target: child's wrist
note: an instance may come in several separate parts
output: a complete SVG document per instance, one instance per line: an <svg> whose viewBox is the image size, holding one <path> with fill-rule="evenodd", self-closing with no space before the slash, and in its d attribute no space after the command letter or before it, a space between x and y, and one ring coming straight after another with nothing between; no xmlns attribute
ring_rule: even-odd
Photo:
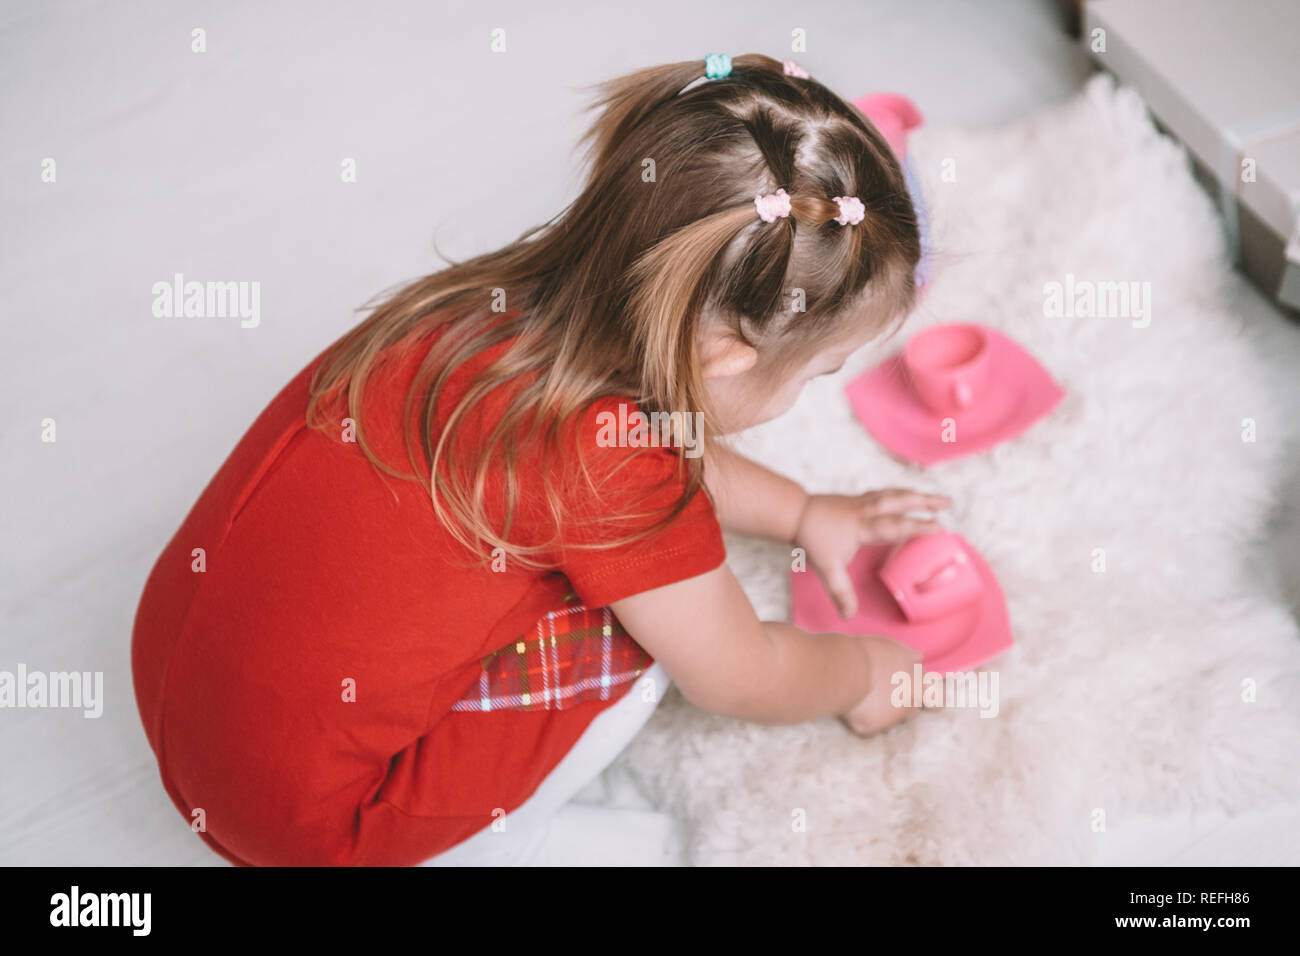
<svg viewBox="0 0 1300 956"><path fill-rule="evenodd" d="M801 539L804 521L807 515L810 504L814 496L808 492L800 485L799 491L803 498L798 507L789 543L797 545Z"/></svg>

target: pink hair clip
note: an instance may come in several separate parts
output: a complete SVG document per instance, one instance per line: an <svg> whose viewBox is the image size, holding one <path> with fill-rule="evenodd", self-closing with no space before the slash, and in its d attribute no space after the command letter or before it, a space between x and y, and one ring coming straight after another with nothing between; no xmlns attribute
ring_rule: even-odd
<svg viewBox="0 0 1300 956"><path fill-rule="evenodd" d="M838 205L840 212L833 220L842 225L855 225L861 222L865 216L865 206L857 197L837 197L832 200Z"/></svg>
<svg viewBox="0 0 1300 956"><path fill-rule="evenodd" d="M775 193L764 195L756 195L755 204L760 218L765 222L772 222L779 217L789 217L791 210L791 199L783 188L779 188Z"/></svg>
<svg viewBox="0 0 1300 956"><path fill-rule="evenodd" d="M785 75L806 79L810 78L808 72L798 65L792 60L787 59L783 63L783 71Z"/></svg>

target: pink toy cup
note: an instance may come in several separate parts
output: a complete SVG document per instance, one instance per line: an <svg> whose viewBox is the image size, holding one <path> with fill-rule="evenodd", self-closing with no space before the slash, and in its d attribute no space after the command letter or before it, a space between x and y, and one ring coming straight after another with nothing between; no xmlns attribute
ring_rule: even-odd
<svg viewBox="0 0 1300 956"><path fill-rule="evenodd" d="M918 535L895 547L879 570L878 575L909 621L913 623L931 621L945 616L978 600L982 596L983 586L977 568L957 536L946 532Z"/></svg>
<svg viewBox="0 0 1300 956"><path fill-rule="evenodd" d="M901 158L907 154L908 133L922 124L923 117L916 105L907 97L894 93L874 93L860 97L852 102L876 127L887 141L897 156Z"/></svg>
<svg viewBox="0 0 1300 956"><path fill-rule="evenodd" d="M903 362L912 387L919 399L935 411L947 415L963 412L976 403L987 383L991 367L989 337L979 325L967 323L935 326L914 335L903 350Z"/></svg>

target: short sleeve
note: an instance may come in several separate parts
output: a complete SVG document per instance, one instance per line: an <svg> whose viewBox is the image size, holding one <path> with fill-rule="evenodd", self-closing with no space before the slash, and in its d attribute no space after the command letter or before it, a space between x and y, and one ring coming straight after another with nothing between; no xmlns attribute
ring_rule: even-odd
<svg viewBox="0 0 1300 956"><path fill-rule="evenodd" d="M606 606L622 598L690 578L717 568L727 557L721 531L710 497L701 486L685 506L668 524L654 527L663 516L659 510L675 504L687 487L686 450L669 444L648 445L643 431L638 439L635 428L620 427L635 406L607 399L593 404L566 432L566 439L581 453L582 463L570 462L564 485L564 507L570 519L561 530L555 562L586 607ZM586 545L644 534L632 543L592 549ZM582 473L584 463L588 480L573 477Z"/></svg>

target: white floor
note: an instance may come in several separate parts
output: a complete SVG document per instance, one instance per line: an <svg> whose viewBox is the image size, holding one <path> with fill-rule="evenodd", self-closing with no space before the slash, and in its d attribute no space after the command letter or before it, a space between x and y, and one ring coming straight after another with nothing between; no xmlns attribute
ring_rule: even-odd
<svg viewBox="0 0 1300 956"><path fill-rule="evenodd" d="M458 258L502 244L561 208L579 182L574 145L582 126L583 86L636 65L751 49L782 57L792 28L806 29L809 52L795 58L846 97L881 88L907 92L936 124L995 125L1072 94L1091 70L1086 58L1058 28L1055 3L855 0L789 5L768 0L728 3L499 3L490 8L416 2L339 5L300 3L50 3L0 6L0 323L3 330L3 574L0 579L0 669L104 671L107 704L98 721L65 711L0 710L0 864L221 864L192 836L159 785L132 699L128 647L135 602L153 560L211 474L267 400L303 363L355 320L352 310L385 287L435 268L434 246ZM681 860L681 835L615 771L590 784L555 820L536 863L673 863ZM1105 862L1300 863L1300 811L1284 808L1237 819L1148 821L1103 836ZM192 278L260 281L263 313L258 328L240 329L237 320L163 320L151 315L152 285L179 272ZM1260 335L1279 402L1300 414L1300 333L1243 282L1236 297ZM1290 514L1261 563L1300 608L1300 535ZM508 53L489 54L490 29L505 28ZM341 184L340 163L356 159L358 182ZM45 418L57 420L57 442L40 441ZM40 181L45 159L56 161L57 182ZM206 53L191 52L194 29L205 30ZM1300 461L1289 497L1300 501Z"/></svg>

